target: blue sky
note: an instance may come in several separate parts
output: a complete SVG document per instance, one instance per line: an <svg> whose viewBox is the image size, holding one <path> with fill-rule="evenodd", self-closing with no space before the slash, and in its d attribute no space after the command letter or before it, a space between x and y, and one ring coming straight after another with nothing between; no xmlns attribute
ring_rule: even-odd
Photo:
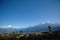
<svg viewBox="0 0 60 40"><path fill-rule="evenodd" d="M41 23L45 23L45 22L49 21L53 23L58 22L56 23L60 23L60 0L0 0L0 26L5 26L10 25L17 26L23 28L30 27L28 26L36 25Z"/></svg>

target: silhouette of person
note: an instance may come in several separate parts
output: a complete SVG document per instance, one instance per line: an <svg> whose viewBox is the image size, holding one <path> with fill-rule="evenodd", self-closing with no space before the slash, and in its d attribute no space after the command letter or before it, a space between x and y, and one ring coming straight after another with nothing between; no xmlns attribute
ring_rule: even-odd
<svg viewBox="0 0 60 40"><path fill-rule="evenodd" d="M51 26L48 26L49 30L50 33L51 31Z"/></svg>

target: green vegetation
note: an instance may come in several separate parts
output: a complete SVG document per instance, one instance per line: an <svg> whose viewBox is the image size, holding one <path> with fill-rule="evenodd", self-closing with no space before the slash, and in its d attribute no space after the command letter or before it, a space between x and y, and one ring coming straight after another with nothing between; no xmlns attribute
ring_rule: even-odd
<svg viewBox="0 0 60 40"><path fill-rule="evenodd" d="M12 33L0 34L0 40L60 40L60 31L56 31L52 32L38 32L26 33L16 33L14 32Z"/></svg>

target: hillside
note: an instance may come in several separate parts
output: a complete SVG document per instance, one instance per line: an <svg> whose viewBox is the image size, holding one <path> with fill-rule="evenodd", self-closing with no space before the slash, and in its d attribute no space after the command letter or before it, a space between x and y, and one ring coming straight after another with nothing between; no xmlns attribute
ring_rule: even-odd
<svg viewBox="0 0 60 40"><path fill-rule="evenodd" d="M50 32L38 32L26 33L18 33L12 32L12 33L0 34L0 40L60 40L60 31L54 31Z"/></svg>

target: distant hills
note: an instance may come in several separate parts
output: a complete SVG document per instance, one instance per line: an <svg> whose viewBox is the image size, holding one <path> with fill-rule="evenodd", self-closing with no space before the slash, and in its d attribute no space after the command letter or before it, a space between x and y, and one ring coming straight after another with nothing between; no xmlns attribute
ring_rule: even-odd
<svg viewBox="0 0 60 40"><path fill-rule="evenodd" d="M54 23L56 24L46 23L44 24L40 24L33 26L32 26L28 28L21 29L11 28L0 28L0 33L13 32L21 32L19 31L28 32L39 32L44 31L48 31L48 25L52 26L51 27L52 32L53 31L57 31L60 30L60 24L58 24Z"/></svg>
<svg viewBox="0 0 60 40"><path fill-rule="evenodd" d="M39 32L44 31L48 31L48 25L52 26L51 27L52 32L53 31L57 31L60 30L60 24L56 24L46 23L44 24L42 24L36 25L32 27L27 28L22 30L24 32Z"/></svg>

